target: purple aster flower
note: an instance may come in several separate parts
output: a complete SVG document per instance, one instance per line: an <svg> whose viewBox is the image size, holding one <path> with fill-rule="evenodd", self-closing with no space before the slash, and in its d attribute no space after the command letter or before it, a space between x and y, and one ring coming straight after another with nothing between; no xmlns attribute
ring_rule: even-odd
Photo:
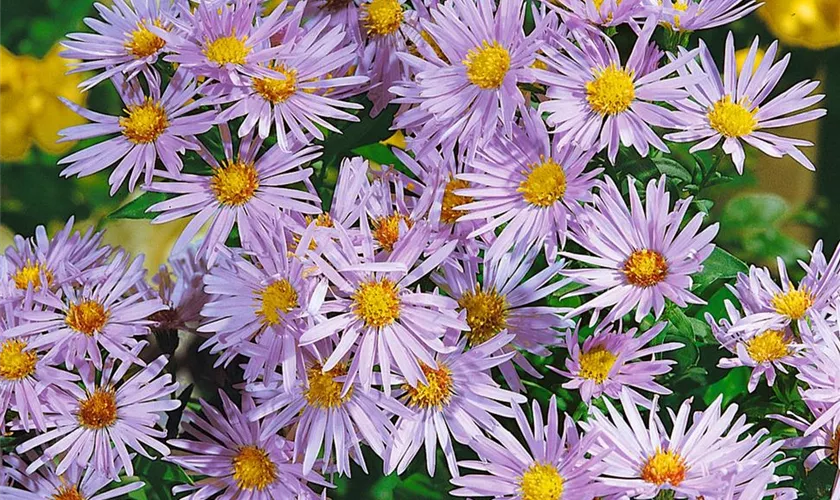
<svg viewBox="0 0 840 500"><path fill-rule="evenodd" d="M148 81L149 95L145 94L137 78L126 83L121 74L113 76L115 86L124 104L124 116L120 117L101 114L81 107L63 98L63 102L71 109L93 123L70 127L61 131L62 141L75 141L103 136L118 135L60 159L59 164L69 164L60 174L66 177L76 175L80 177L90 175L105 169L120 161L109 177L110 195L114 194L127 178L129 190L133 191L137 181L144 174L144 185L151 183L158 158L171 175L177 175L181 170L183 163L179 155L188 150L197 150L200 146L195 136L208 131L212 125L211 116L215 111L189 114L203 104L201 99L195 99L198 90L194 81L185 71L179 70L174 75L161 95L161 83L156 75Z"/></svg>
<svg viewBox="0 0 840 500"><path fill-rule="evenodd" d="M704 77L701 81L686 82L690 98L670 102L678 108L677 115L682 131L668 134L666 139L678 142L702 141L692 147L691 152L710 149L723 140L723 151L731 156L739 173L743 171L745 156L742 141L773 157L788 155L810 170L814 170L814 164L797 148L813 145L808 141L777 136L764 130L793 125L817 119L825 115L826 109L805 110L824 99L822 94L811 95L820 82L804 80L770 100L770 95L782 77L789 61L789 54L774 63L778 45L777 40L768 48L757 68L753 71L760 39L755 38L741 71L736 70L734 39L730 31L726 43L726 56L722 78L708 50L701 40L700 63L694 62L681 69L682 78L693 76Z"/></svg>
<svg viewBox="0 0 840 500"><path fill-rule="evenodd" d="M827 459L834 464L838 464L840 445L840 414L835 414L834 416L824 421L819 427L815 428L806 436L789 438L785 440L784 449L798 449L815 448L804 460L803 465L806 471L811 471L820 463ZM780 421L803 433L810 430L813 422L790 412L786 415L770 415L770 417ZM815 419L820 418L831 406L822 402L806 399L805 404Z"/></svg>
<svg viewBox="0 0 840 500"><path fill-rule="evenodd" d="M120 250L107 266L103 268L98 279L88 279L81 288L65 285L56 293L46 293L35 298L38 306L17 313L21 320L18 325L6 331L6 337L26 341L29 349L46 349L45 358L62 360L68 368L85 365L85 360L90 360L97 369L103 366L102 349L110 355L126 362L143 363L133 351L140 343L136 337L143 337L150 333L150 327L155 323L151 316L166 308L158 298L148 298L143 282L145 274L142 255L129 262L129 256Z"/></svg>
<svg viewBox="0 0 840 500"><path fill-rule="evenodd" d="M804 330L808 322L825 316L840 290L840 247L836 250L830 261L826 264L821 251L822 246L820 242L811 253L811 264L799 263L807 272L797 287L789 277L786 266L781 258L777 258L781 288L773 279L768 269L751 266L748 274L739 273L735 286L730 288L745 311L745 315L729 329L733 333L759 334L769 330L785 331L791 324L796 326L800 335L804 337L810 330Z"/></svg>
<svg viewBox="0 0 840 500"><path fill-rule="evenodd" d="M459 220L484 222L470 237L492 232L506 223L487 255L492 258L513 248L519 253L538 240L544 239L547 259L554 262L559 248L565 245L568 223L579 203L590 201L596 177L602 169L583 170L594 154L569 146L556 148L550 139L544 123L536 112L523 114L522 126L515 129L512 138L497 135L478 151L475 160L469 163L474 171L457 175L466 186L453 194L462 197L463 204L457 208L464 214Z"/></svg>
<svg viewBox="0 0 840 500"><path fill-rule="evenodd" d="M600 409L593 407L591 418L584 426L590 432L599 432L596 444L589 449L590 453L610 452L603 458L606 466L600 480L615 492L615 498L654 498L659 492L672 490L678 498L720 498L727 487L733 482L735 492L740 493L747 483L771 467L783 442L764 438L769 431L762 429L753 434L746 434L751 427L743 415L737 418L737 405L731 405L722 412L722 397L718 397L705 411L691 413L691 398L682 403L677 413L669 412L672 424L670 433L656 412L658 396L654 398L650 419L646 425L630 394L623 390L620 397L625 415L621 415L608 399L604 400L610 417L605 416Z"/></svg>
<svg viewBox="0 0 840 500"><path fill-rule="evenodd" d="M367 473L367 469L360 445L366 443L378 456L383 456L386 444L395 430L391 420L392 415L405 415L409 412L397 401L377 390L357 390L350 382L350 389L346 390L347 365L339 365L325 372L318 361L309 364L300 383L287 390L275 382L251 384L246 388L259 403L256 409L247 414L251 421L271 415L271 421L264 423L261 436L266 437L274 434L282 428L294 425L294 447L293 456L303 458L303 473L311 471L318 457L322 453L322 473L330 468L334 453L336 471L340 474L350 476L350 458Z"/></svg>
<svg viewBox="0 0 840 500"><path fill-rule="evenodd" d="M146 485L141 481L129 481L120 486L102 491L112 485L112 479L86 464L72 464L63 474L58 474L53 463L49 462L35 473L26 473L27 463L18 456L11 455L3 458L6 464L3 468L10 479L17 483L17 487L0 485L0 496L8 500L105 500L119 498ZM36 460L38 455L35 451L26 455L27 459ZM116 469L123 468L118 458Z"/></svg>
<svg viewBox="0 0 840 500"><path fill-rule="evenodd" d="M690 32L717 27L732 23L748 15L763 5L755 0L655 0L656 6L652 8L653 12L659 15L659 21L675 31Z"/></svg>
<svg viewBox="0 0 840 500"><path fill-rule="evenodd" d="M43 225L36 227L34 238L28 239L16 234L13 245L6 248L5 259L9 266L8 272L15 285L10 294L16 298L21 298L30 286L36 293L45 289L54 290L69 281L81 279L93 269L103 264L110 251L110 247L102 245L102 232L93 233L93 228L89 228L84 235L78 232L72 232L75 218L71 217L62 229L49 238Z"/></svg>
<svg viewBox="0 0 840 500"><path fill-rule="evenodd" d="M431 11L431 21L421 19L421 29L428 34L429 43L416 46L420 56L399 53L400 59L409 66L415 78L396 84L389 90L398 96L393 102L416 106L401 113L394 121L394 128L417 129L419 153L422 157L423 150L441 145L449 151L458 142L462 151L469 151L494 134L500 124L510 136L516 110L526 104L517 84L534 80L529 66L533 63L541 30L540 26L526 37L523 30L525 4L517 0L503 0L499 3L471 0L449 0Z"/></svg>
<svg viewBox="0 0 840 500"><path fill-rule="evenodd" d="M349 390L358 375L362 391L371 388L374 364L379 364L385 393L390 395L392 366L396 366L410 385L426 381L420 365L437 367L432 352L444 352L451 350L440 340L449 329L466 330L468 326L461 315L456 312L457 303L453 298L409 288L441 264L457 243L452 242L436 251L423 261L420 256L429 240L431 229L421 222L396 245L385 261L375 260L372 238L363 217L361 256L345 231L336 225L338 241L319 239L316 246L323 256L312 253L310 260L332 285L331 296L322 305L320 322L302 334L300 343L306 345L328 338L338 338L336 348L324 363L324 371L332 370L355 348L346 378L345 391Z"/></svg>
<svg viewBox="0 0 840 500"><path fill-rule="evenodd" d="M318 311L321 299L326 293L326 282L312 278L303 257L309 244L299 245L295 253L290 253L286 244L287 232L282 226L276 226L272 232L258 232L256 251L249 255L241 254L225 260L214 267L205 278L205 291L212 297L201 311L204 321L197 331L212 335L200 348L211 348L211 354L224 353L215 365L228 364L238 353L250 358L244 373L245 381L252 381L261 375L266 379L281 366L284 388L289 391L304 369L303 350L297 340L309 324L302 319Z"/></svg>
<svg viewBox="0 0 840 500"><path fill-rule="evenodd" d="M154 286L150 291L151 296L159 298L166 308L153 315L151 319L158 323L154 326L154 331L174 331L183 330L195 333L201 318L200 311L207 301L208 297L203 288L202 283L208 267L191 247L179 254L171 255L166 265L162 265L158 272L152 279Z"/></svg>
<svg viewBox="0 0 840 500"><path fill-rule="evenodd" d="M186 484L173 488L173 494L191 492L183 498L193 500L205 499L220 494L219 498L249 498L253 500L272 500L284 498L319 498L312 490L309 483L326 487L333 486L314 472L304 473L301 463L293 463L292 443L274 433L262 433L263 425L271 424L273 416L263 421L249 421L246 415L255 409L250 395L243 394L241 408L237 407L223 391L219 392L224 414L201 399L201 406L204 417L199 416L189 409L185 411L184 431L195 439L175 439L169 441L170 446L184 451L177 451L167 459L201 478L190 484Z"/></svg>
<svg viewBox="0 0 840 500"><path fill-rule="evenodd" d="M259 0L242 0L235 2L220 2L202 1L192 10L186 2L176 6L180 17L171 19L175 28L169 31L158 28L151 28L155 34L165 40L168 50L172 52L164 57L166 61L176 63L195 75L207 77L225 83L247 85L251 77L272 78L284 78L281 74L270 69L268 65L281 48L271 46L270 37L287 28L289 24L298 22L301 16L295 11L304 9L305 2L300 2L291 13L287 12L287 4L285 0L267 17L259 17L263 2Z"/></svg>
<svg viewBox="0 0 840 500"><path fill-rule="evenodd" d="M723 500L762 500L766 498L771 498L774 500L794 500L799 498L799 492L794 488L787 487L781 488L774 488L778 483L792 479L790 476L778 476L774 474L776 467L768 467L741 488L739 488L735 481L731 482L729 487ZM777 461L776 466L781 463Z"/></svg>
<svg viewBox="0 0 840 500"><path fill-rule="evenodd" d="M715 337L722 346L738 357L734 358L723 358L719 360L718 367L728 369L743 366L751 367L752 372L748 385L749 392L753 392L762 376L766 376L768 386L773 386L778 371L787 375L787 367L797 367L802 361L801 352L804 346L795 342L795 337L789 326L777 330L771 329L761 332L748 333L744 332L732 332L730 328L741 320L742 315L730 301L726 300L724 304L729 318L722 318L718 325L711 313L706 313L706 321L710 326Z"/></svg>
<svg viewBox="0 0 840 500"><path fill-rule="evenodd" d="M656 103L661 102L671 103L688 95L684 88L688 84L706 80L704 75L690 75L672 76L689 60L696 56L697 51L688 52L659 68L662 53L649 42L657 23L652 17L645 24L626 63L622 64L618 50L611 39L599 33L595 34L578 30L572 32L573 40L557 39L558 48L544 46L538 59L547 65L548 70L535 70L537 81L548 86L547 99L539 105L539 113L548 113L547 121L559 138L557 148L570 143L584 150L607 151L611 163L615 162L620 144L634 147L640 155L647 156L651 146L662 151L669 151L664 142L656 135L651 126L678 128L678 123L672 112Z"/></svg>
<svg viewBox="0 0 840 500"><path fill-rule="evenodd" d="M213 264L235 224L238 230L243 246L249 246L257 226L277 217L281 209L297 212L315 214L321 210L311 203L319 201L318 195L288 187L309 178L312 168L299 168L320 156L319 148L295 146L290 152L274 146L263 154L258 154L264 141L252 133L243 137L239 143L238 153L234 156L232 136L226 123L219 127L226 159L220 163L202 146L199 152L213 171L213 175L182 174L175 176L161 175L172 180L168 182L154 182L146 189L150 191L174 194L172 198L149 207L149 212L160 212L152 222L163 223L184 217L194 215L173 247L173 252L178 253L187 247L202 227L209 222L209 227L198 251L209 266Z"/></svg>
<svg viewBox="0 0 840 500"><path fill-rule="evenodd" d="M78 379L76 375L55 367L56 360L45 359L42 352L31 348L25 339L8 338L6 332L17 324L17 319L7 303L4 313L0 315L0 416L0 432L5 433L7 421L12 421L14 412L17 418L14 425L28 432L32 430L43 431L48 427L45 412L49 412L48 406L55 390L67 390L68 385L73 386Z"/></svg>
<svg viewBox="0 0 840 500"><path fill-rule="evenodd" d="M130 477L134 472L128 448L152 460L146 446L163 456L169 455L169 450L162 440L167 433L158 426L165 413L180 407L180 401L171 397L178 387L169 374L160 375L168 360L162 355L131 377L124 379L132 363L120 362L118 366L114 358L107 358L100 375L90 364L83 364L78 369L85 387L73 386L69 392L58 392L50 405L54 413L48 420L51 429L24 442L15 449L19 454L48 443L54 443L44 449L42 456L27 466L26 473L31 473L61 456L55 473L61 475L75 464L84 467L92 466L97 472L115 480L123 467ZM139 343L133 354L138 354L143 345Z"/></svg>
<svg viewBox="0 0 840 500"><path fill-rule="evenodd" d="M633 23L635 19L644 15L646 10L645 0L563 0L559 3L570 12L571 16L564 13L563 17L569 17L598 26L616 26L627 23Z"/></svg>
<svg viewBox="0 0 840 500"><path fill-rule="evenodd" d="M532 402L533 429L520 406L514 406L515 418L527 448L512 434L504 428L495 429L491 439L479 434L471 441L470 446L482 460L460 461L459 466L485 473L455 477L450 481L459 488L450 493L454 496L472 496L491 497L496 500L550 500L594 498L601 487L595 479L603 468L601 456L588 456L588 450L592 447L596 434L589 434L580 439L573 419L566 415L562 425L558 417L556 396L552 395L547 408L547 422L543 423L542 410L536 400Z"/></svg>
<svg viewBox="0 0 840 500"><path fill-rule="evenodd" d="M563 318L564 309L535 304L569 283L569 279L551 282L566 264L562 260L551 264L527 279L526 275L532 268L542 246L539 242L522 253L508 252L495 259L485 260L481 269L482 279L479 283L479 266L476 260L468 255L454 263L443 265L443 275L433 275L432 279L451 297L457 300L459 308L466 313L466 322L469 328L462 332L471 348L485 343L502 333L512 334L512 343L502 347L507 352L514 352L512 362L502 363L499 368L509 386L520 393L525 389L513 364L518 365L532 377L541 378L540 374L517 349L525 350L537 356L548 356L552 353L546 348L562 344L563 338L559 329L572 327L574 323Z"/></svg>
<svg viewBox="0 0 840 500"><path fill-rule="evenodd" d="M334 76L339 69L355 61L356 49L352 44L345 43L341 27L335 27L327 31L329 19L325 19L303 32L296 23L287 27L279 44L281 49L267 66L283 76L276 78L251 77L241 86L218 84L207 89L207 94L222 94L220 101L234 103L216 117L216 123L227 122L241 116L246 116L238 131L239 136L244 136L256 128L261 138L267 138L274 124L279 146L285 150L291 147L286 135L291 135L294 142L305 144L310 142L310 136L322 141L325 135L320 127L336 133L341 132L326 119L358 121L358 118L342 109L362 109L361 105L330 97L334 91L351 86L358 86L367 82L367 78L363 76Z"/></svg>
<svg viewBox="0 0 840 500"><path fill-rule="evenodd" d="M549 366L551 370L572 380L562 385L565 389L579 390L583 401L588 404L593 398L598 400L603 394L618 400L623 389L638 404L650 408L650 400L638 392L640 390L660 395L672 394L670 390L655 381L655 377L670 372L671 366L677 361L669 360L654 360L654 355L683 348L684 344L673 342L647 346L667 325L663 322L652 327L637 337L637 327L621 332L621 325L616 331L614 326L599 330L584 340L582 348L579 344L577 332L568 332L566 344L570 355L566 362L566 371ZM646 356L651 359L643 360Z"/></svg>
<svg viewBox="0 0 840 500"><path fill-rule="evenodd" d="M805 431L804 435L808 437L826 424L840 415L840 378L837 374L837 366L840 366L840 335L838 335L839 325L835 323L831 325L821 317L813 317L813 326L803 322L802 329L803 337L814 340L808 346L808 354L804 360L808 361L799 366L797 378L806 384L808 388L801 391L802 398L807 402L819 404L822 408L819 415L815 415L816 419ZM835 307L840 314L840 302Z"/></svg>
<svg viewBox="0 0 840 500"><path fill-rule="evenodd" d="M421 365L425 380L403 385L400 396L412 414L398 417L395 432L386 452L385 463L385 474L395 471L401 475L424 445L427 470L432 477L435 471L436 455L435 451L439 444L445 456L450 474L454 477L460 476L451 438L462 444L468 444L484 430L495 433L502 428L494 416L513 417L515 412L508 404L520 404L526 401L524 396L501 388L489 374L491 368L498 366L512 357L512 353L494 355L513 340L511 335L501 334L483 344L465 351L466 339L459 341L451 353L435 355L435 365Z"/></svg>
<svg viewBox="0 0 840 500"><path fill-rule="evenodd" d="M82 89L87 90L101 82L119 73L125 74L126 80L130 80L142 71L153 71L152 66L166 48L166 41L149 29L152 25L165 30L172 28L169 19L175 14L171 2L160 2L156 0L115 0L112 8L97 3L93 5L99 13L101 19L86 18L85 23L96 33L73 33L66 35L69 40L61 43L67 49L60 54L63 58L83 61L74 65L70 73L105 70L81 83Z"/></svg>
<svg viewBox="0 0 840 500"><path fill-rule="evenodd" d="M589 309L599 310L611 307L605 321L615 321L636 308L635 318L638 322L652 310L657 318L664 309L666 298L681 307L704 302L690 291L692 280L691 275L701 270L703 261L711 254L714 248L712 241L718 230L718 223L699 231L705 214L698 213L681 229L681 225L693 198L678 199L673 211L669 211L670 195L666 190L664 177L648 182L643 206L633 180L628 178L630 206L626 205L615 183L607 177L592 205L586 205L578 215L572 234L573 239L593 255L565 254L569 257L594 267L564 270L564 274L587 286L574 294L598 293L599 295L573 311L572 316Z"/></svg>

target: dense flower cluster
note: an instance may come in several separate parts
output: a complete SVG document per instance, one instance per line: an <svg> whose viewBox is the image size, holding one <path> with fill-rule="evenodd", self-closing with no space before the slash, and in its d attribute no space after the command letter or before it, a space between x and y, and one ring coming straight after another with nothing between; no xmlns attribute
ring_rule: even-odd
<svg viewBox="0 0 840 500"><path fill-rule="evenodd" d="M156 224L190 217L167 266L148 278L141 257L102 245L100 232L73 233L73 220L50 238L41 227L32 239L17 237L0 262L0 424L16 440L0 475L2 498L101 499L120 497L143 486L132 479L137 458L165 460L195 477L172 490L183 498L315 499L328 497L337 477L368 470L375 455L385 474L405 472L422 450L431 476L441 452L456 496L530 500L657 498L725 499L796 498L778 469L786 462L782 448L816 448L806 465L836 459L840 414L840 252L827 259L818 244L797 286L782 266L778 283L766 269L752 268L731 282L726 318L707 317L714 338L735 357L720 360L720 368L750 367L749 392L793 370L810 415L776 415L803 436L779 441L719 397L701 409L691 398L665 409L660 400L673 395L666 382L685 343L667 336L688 319L678 311L705 304L697 278L714 252L718 224L709 224L690 196L678 196L667 175L642 177L618 168L621 157L660 158L679 142L696 142L690 151L714 150L742 172L746 144L770 156L789 155L810 169L801 140L772 135L768 130L821 117L814 81L775 91L789 62L773 43L759 63L755 40L742 70L736 69L733 35L727 39L722 73L706 45L689 48L686 33L727 24L759 8L753 0L442 0L284 0L269 7L259 0L116 0L87 23L93 32L68 34L66 54L87 77L83 90L111 82L123 100L120 117L65 104L91 122L63 130L65 140L101 139L61 159L64 176L110 171L112 194L127 185ZM383 119L405 136L405 146L367 158L336 155L329 143L353 122ZM237 374L187 408L174 377L179 334L197 348L187 356L210 356L218 373ZM537 403L537 388L581 401L575 417L559 414L556 395ZM626 54L611 37L618 29L634 38ZM548 374L563 379L553 389L538 385Z"/></svg>

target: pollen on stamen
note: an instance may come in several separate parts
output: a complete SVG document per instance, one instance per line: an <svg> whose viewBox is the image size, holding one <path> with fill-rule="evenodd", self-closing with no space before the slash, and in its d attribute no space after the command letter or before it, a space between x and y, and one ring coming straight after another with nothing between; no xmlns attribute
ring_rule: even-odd
<svg viewBox="0 0 840 500"><path fill-rule="evenodd" d="M471 330L464 332L469 344L473 346L482 344L493 338L507 327L509 305L505 297L497 292L494 288L483 291L477 284L475 290L465 292L458 301L459 306L467 312L466 320Z"/></svg>
<svg viewBox="0 0 840 500"><path fill-rule="evenodd" d="M414 221L406 215L396 213L391 215L377 218L373 222L373 229L372 234L374 238L385 251L392 251L400 237L401 225L404 225L407 230L413 227Z"/></svg>
<svg viewBox="0 0 840 500"><path fill-rule="evenodd" d="M562 497L565 487L565 481L555 466L550 464L534 463L523 474L519 481L519 486L521 494L521 500L558 500Z"/></svg>
<svg viewBox="0 0 840 500"><path fill-rule="evenodd" d="M62 485L57 488L54 494L50 496L48 500L86 500L79 491L75 485Z"/></svg>
<svg viewBox="0 0 840 500"><path fill-rule="evenodd" d="M100 332L104 327L111 313L100 303L94 300L85 300L77 304L71 304L68 309L65 319L66 324L76 331L88 336L92 336Z"/></svg>
<svg viewBox="0 0 840 500"><path fill-rule="evenodd" d="M633 80L634 75L631 71L618 67L615 63L603 69L597 69L593 71L595 78L585 84L587 102L594 111L602 115L615 115L623 112L630 108L635 98L635 84Z"/></svg>
<svg viewBox="0 0 840 500"><path fill-rule="evenodd" d="M10 381L17 381L32 375L35 371L38 358L36 353L31 350L27 350L27 342L16 339L10 339L0 343L0 378Z"/></svg>
<svg viewBox="0 0 840 500"><path fill-rule="evenodd" d="M747 352L752 359L758 363L771 362L781 359L787 356L791 353L790 345L791 341L784 331L776 330L768 330L746 341L746 348Z"/></svg>
<svg viewBox="0 0 840 500"><path fill-rule="evenodd" d="M400 317L401 303L396 284L386 278L361 283L353 295L352 309L356 316L364 321L366 326L375 328L390 325Z"/></svg>
<svg viewBox="0 0 840 500"><path fill-rule="evenodd" d="M222 66L229 64L236 64L241 65L246 63L247 56L251 53L251 49L247 44L247 37L238 38L234 32L232 35L218 38L212 41L207 41L203 50L203 54L207 57L208 60Z"/></svg>
<svg viewBox="0 0 840 500"><path fill-rule="evenodd" d="M677 486L685 480L687 469L685 461L680 455L673 451L666 451L658 450L655 454L649 457L643 466L641 472L641 478L646 482L660 486L667 483L673 486Z"/></svg>
<svg viewBox="0 0 840 500"><path fill-rule="evenodd" d="M161 102L155 100L147 96L143 103L138 105L129 105L125 110L126 116L119 118L119 124L122 129L122 134L130 141L136 144L147 144L153 142L164 133L169 126L169 120L165 110Z"/></svg>
<svg viewBox="0 0 840 500"><path fill-rule="evenodd" d="M734 103L731 96L726 96L714 103L707 115L710 127L725 137L730 138L737 138L746 136L752 133L758 127L758 122L755 116L759 108L748 110L748 101L742 100Z"/></svg>
<svg viewBox="0 0 840 500"><path fill-rule="evenodd" d="M253 90L266 100L274 104L285 102L297 91L297 71L282 66L271 69L283 75L286 78L253 78L252 83Z"/></svg>
<svg viewBox="0 0 840 500"><path fill-rule="evenodd" d="M40 263L27 260L25 265L18 269L13 276L13 280L17 289L26 290L31 285L35 291L39 290L42 285L41 277L43 272L48 287L52 284L54 277L52 272Z"/></svg>
<svg viewBox="0 0 840 500"><path fill-rule="evenodd" d="M551 158L540 157L542 162L528 166L530 169L525 180L521 181L517 191L521 193L525 201L532 205L543 208L549 207L564 197L567 186L565 172L562 166L557 163Z"/></svg>
<svg viewBox="0 0 840 500"><path fill-rule="evenodd" d="M276 464L271 459L268 453L263 449L257 446L250 445L241 447L232 460L233 478L241 490L254 490L261 491L276 481L278 476Z"/></svg>
<svg viewBox="0 0 840 500"><path fill-rule="evenodd" d="M283 278L268 285L257 293L257 300L259 307L256 314L261 317L264 323L271 326L276 325L282 322L283 315L288 313L299 305L298 300L298 293L288 279Z"/></svg>
<svg viewBox="0 0 840 500"><path fill-rule="evenodd" d="M579 360L580 368L578 375L582 378L592 380L599 384L603 384L607 379L612 368L617 360L617 356L602 346L596 346L587 352L581 353Z"/></svg>
<svg viewBox="0 0 840 500"><path fill-rule="evenodd" d="M127 51L138 59L144 59L157 53L165 47L166 42L148 28L146 22L142 21L137 23L137 28L129 34L129 39L124 44ZM153 22L154 26L161 27L162 22L158 19Z"/></svg>
<svg viewBox="0 0 840 500"><path fill-rule="evenodd" d="M787 292L779 292L775 294L771 300L771 305L777 313L787 317L791 320L799 320L803 318L814 303L815 297L805 285L800 289L795 289L792 284L789 284L789 288Z"/></svg>
<svg viewBox="0 0 840 500"><path fill-rule="evenodd" d="M310 406L320 409L331 409L339 407L348 401L353 396L353 388L351 387L346 394L342 397L343 383L335 379L347 375L347 367L343 365L339 365L332 369L325 372L320 364L315 364L307 369L307 387L303 393L305 399Z"/></svg>
<svg viewBox="0 0 840 500"><path fill-rule="evenodd" d="M447 224L455 224L460 217L467 213L463 210L455 208L473 201L473 197L456 194L456 191L469 188L469 182L461 179L451 177L444 188L441 206L441 213L440 217L441 221Z"/></svg>
<svg viewBox="0 0 840 500"><path fill-rule="evenodd" d="M467 79L478 87L485 90L498 89L502 84L510 68L510 52L496 41L490 43L485 40L481 46L470 50L463 63L466 67Z"/></svg>
<svg viewBox="0 0 840 500"><path fill-rule="evenodd" d="M115 391L111 390L96 389L89 397L79 402L77 417L81 426L90 429L98 430L112 426L117 421L118 415L118 410Z"/></svg>
<svg viewBox="0 0 840 500"><path fill-rule="evenodd" d="M362 4L361 8L360 19L366 29L368 34L376 36L382 36L394 34L398 31L403 21L403 10L398 0L371 0L370 2Z"/></svg>
<svg viewBox="0 0 840 500"><path fill-rule="evenodd" d="M239 206L248 202L255 194L259 186L259 174L252 163L240 161L229 161L216 170L210 182L211 190L221 204L231 206Z"/></svg>
<svg viewBox="0 0 840 500"><path fill-rule="evenodd" d="M634 251L625 262L623 266L622 271L628 282L632 285L644 288L653 286L661 282L667 277L669 269L667 262L663 255L656 251L648 249Z"/></svg>
<svg viewBox="0 0 840 500"><path fill-rule="evenodd" d="M427 380L427 384L419 383L415 386L404 384L403 388L406 392L407 404L412 407L417 407L426 409L431 408L442 408L448 405L454 393L454 383L451 370L447 367L439 363L437 370L421 364L421 368Z"/></svg>

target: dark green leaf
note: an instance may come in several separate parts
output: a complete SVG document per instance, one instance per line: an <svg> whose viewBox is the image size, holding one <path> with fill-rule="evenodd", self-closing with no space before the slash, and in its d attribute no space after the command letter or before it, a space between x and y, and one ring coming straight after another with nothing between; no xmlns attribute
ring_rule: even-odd
<svg viewBox="0 0 840 500"><path fill-rule="evenodd" d="M716 247L712 253L703 263L703 270L693 275L694 289L702 289L719 280L727 280L735 278L737 274L747 272L748 268L745 263L719 247Z"/></svg>
<svg viewBox="0 0 840 500"><path fill-rule="evenodd" d="M169 195L165 193L149 192L145 192L136 198L116 210L107 216L110 219L153 219L157 214L153 212L151 213L147 212L148 208L157 203L167 200Z"/></svg>

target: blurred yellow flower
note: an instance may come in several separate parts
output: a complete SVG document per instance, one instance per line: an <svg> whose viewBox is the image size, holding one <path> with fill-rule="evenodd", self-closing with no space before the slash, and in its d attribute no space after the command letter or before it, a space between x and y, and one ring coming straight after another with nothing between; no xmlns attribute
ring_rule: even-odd
<svg viewBox="0 0 840 500"><path fill-rule="evenodd" d="M149 220L140 220L120 219L107 221L101 228L105 231L103 241L115 247L119 246L135 256L141 253L145 255L145 266L149 271L147 278L151 277L167 260L174 244L190 219L183 219L163 224L151 224ZM84 228L89 223L81 223L80 227Z"/></svg>
<svg viewBox="0 0 840 500"><path fill-rule="evenodd" d="M749 52L749 48L745 48L739 50L735 52L735 57L736 65L739 75L742 70ZM753 74L757 69L763 59L765 55L765 50L759 47L757 50L755 59L753 65L752 70Z"/></svg>
<svg viewBox="0 0 840 500"><path fill-rule="evenodd" d="M59 56L61 48L57 43L44 58L40 60L26 55L17 56L0 46L0 126L0 159L7 161L19 160L26 156L33 142L41 149L52 154L60 154L72 147L72 143L57 143L59 130L67 127L84 123L85 119L68 109L57 97L61 96L83 106L87 96L77 88L83 77L79 74L65 75L68 61Z"/></svg>
<svg viewBox="0 0 840 500"><path fill-rule="evenodd" d="M799 46L817 50L840 45L840 1L836 0L765 0L765 5L757 11L774 35L784 43L791 46Z"/></svg>

